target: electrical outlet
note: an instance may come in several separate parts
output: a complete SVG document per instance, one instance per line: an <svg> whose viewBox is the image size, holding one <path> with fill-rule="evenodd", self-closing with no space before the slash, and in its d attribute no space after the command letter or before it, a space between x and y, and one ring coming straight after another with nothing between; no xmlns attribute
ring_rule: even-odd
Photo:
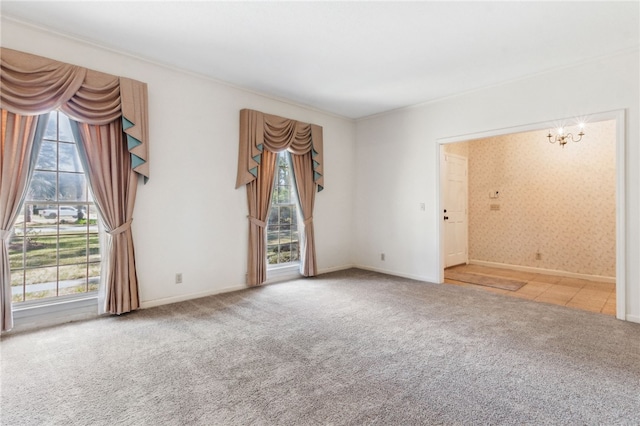
<svg viewBox="0 0 640 426"><path fill-rule="evenodd" d="M380 258L381 261L385 261L385 253L381 253Z"/></svg>
<svg viewBox="0 0 640 426"><path fill-rule="evenodd" d="M176 273L175 278L175 283L178 284L182 284L183 282L183 277L182 273Z"/></svg>

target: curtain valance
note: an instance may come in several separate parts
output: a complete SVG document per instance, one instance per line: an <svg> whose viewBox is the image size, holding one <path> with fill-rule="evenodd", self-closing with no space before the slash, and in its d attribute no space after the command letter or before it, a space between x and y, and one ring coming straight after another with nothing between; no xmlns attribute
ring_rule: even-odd
<svg viewBox="0 0 640 426"><path fill-rule="evenodd" d="M323 165L323 135L321 126L301 122L244 108L240 113L240 137L237 178L236 188L245 185L257 179L259 166L263 151L278 152L287 150L296 155L302 155L311 151L313 163L313 178L319 193L324 188Z"/></svg>
<svg viewBox="0 0 640 426"><path fill-rule="evenodd" d="M1 69L0 80L0 107L19 115L38 115L59 108L74 120L93 125L104 125L121 118L124 132L127 136L128 149L131 155L133 170L149 179L148 140L147 85L138 81L108 74L34 55L5 48L0 48Z"/></svg>

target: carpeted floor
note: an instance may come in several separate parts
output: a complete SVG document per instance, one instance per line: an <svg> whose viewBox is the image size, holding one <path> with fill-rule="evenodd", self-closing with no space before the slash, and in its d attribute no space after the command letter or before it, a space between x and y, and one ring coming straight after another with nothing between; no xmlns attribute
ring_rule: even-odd
<svg viewBox="0 0 640 426"><path fill-rule="evenodd" d="M640 425L640 325L622 322L611 317L492 294L468 288L430 284L355 269L149 309L118 317L109 317L2 337L1 349L1 425L321 425L513 424Z"/></svg>

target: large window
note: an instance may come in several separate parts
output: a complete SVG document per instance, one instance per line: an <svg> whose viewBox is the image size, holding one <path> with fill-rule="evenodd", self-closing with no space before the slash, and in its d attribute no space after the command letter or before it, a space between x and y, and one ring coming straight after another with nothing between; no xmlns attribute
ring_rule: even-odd
<svg viewBox="0 0 640 426"><path fill-rule="evenodd" d="M15 224L9 248L11 272L12 300L18 302L96 291L98 287L100 268L100 257L97 212L91 198L70 125L69 118L59 111L50 112L44 137L24 204Z"/></svg>
<svg viewBox="0 0 640 426"><path fill-rule="evenodd" d="M269 266L280 266L299 262L299 243L297 195L294 184L290 156L286 150L278 154L274 188L272 196L267 228L267 262Z"/></svg>

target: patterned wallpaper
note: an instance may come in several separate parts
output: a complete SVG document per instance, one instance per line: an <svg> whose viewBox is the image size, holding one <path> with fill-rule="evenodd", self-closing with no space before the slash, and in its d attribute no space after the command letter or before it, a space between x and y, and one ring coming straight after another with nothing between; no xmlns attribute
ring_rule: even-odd
<svg viewBox="0 0 640 426"><path fill-rule="evenodd" d="M564 148L547 142L547 130L515 134L470 141L445 147L446 151L463 155L468 151L469 165L469 259L594 275L615 277L615 120L587 124L583 140L578 143L569 142ZM491 191L499 191L499 198L490 198ZM577 135L577 128L566 128ZM535 259L537 251L541 256L540 260Z"/></svg>

